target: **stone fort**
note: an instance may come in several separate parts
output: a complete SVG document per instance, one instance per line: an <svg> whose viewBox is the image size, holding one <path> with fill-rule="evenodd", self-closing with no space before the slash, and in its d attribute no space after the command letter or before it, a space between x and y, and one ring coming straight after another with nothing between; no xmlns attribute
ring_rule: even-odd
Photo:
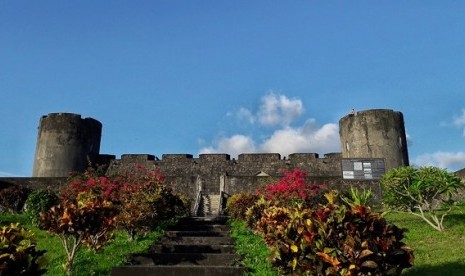
<svg viewBox="0 0 465 276"><path fill-rule="evenodd" d="M164 154L159 158L150 154L123 154L118 160L115 155L100 154L102 123L92 118L82 118L81 115L69 113L51 113L40 118L32 178L0 178L0 183L28 185L34 188L47 186L58 187L63 183L70 172L82 172L87 168L89 163L103 166L108 176L119 174L134 169L136 164L159 170L166 178L166 183L172 186L174 190L185 195L198 205L203 196L210 196L209 201L218 196L220 202L225 196L244 191L254 191L266 183L270 183L278 179L282 170L290 171L296 169L307 171L308 180L314 183L324 183L331 188L344 189L353 186L372 188L379 201L380 191L378 180L386 170L409 164L403 113L387 109L373 109L350 113L339 120L339 128L341 152L324 154L321 158L317 153L294 153L284 157L276 153L242 153L236 159L227 154L200 154L197 158L190 154Z"/></svg>

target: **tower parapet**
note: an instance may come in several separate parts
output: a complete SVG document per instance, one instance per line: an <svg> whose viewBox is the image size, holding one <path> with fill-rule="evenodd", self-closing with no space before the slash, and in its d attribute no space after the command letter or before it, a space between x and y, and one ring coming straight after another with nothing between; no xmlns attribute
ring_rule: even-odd
<svg viewBox="0 0 465 276"><path fill-rule="evenodd" d="M98 159L99 155L102 124L98 121L91 118L86 118L82 119L81 115L70 113L51 113L41 117L38 134L33 171L33 177L63 177L68 176L70 172L83 172L87 167L90 161L93 165Z"/></svg>
<svg viewBox="0 0 465 276"><path fill-rule="evenodd" d="M343 158L384 158L386 171L401 166L409 165L407 145L403 114L401 112L388 109L374 109L362 111L352 113L340 119L339 124L340 140Z"/></svg>

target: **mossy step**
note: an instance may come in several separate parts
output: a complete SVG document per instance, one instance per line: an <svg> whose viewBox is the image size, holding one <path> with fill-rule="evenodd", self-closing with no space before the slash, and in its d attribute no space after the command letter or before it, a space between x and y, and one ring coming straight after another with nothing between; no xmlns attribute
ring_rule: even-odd
<svg viewBox="0 0 465 276"><path fill-rule="evenodd" d="M207 236L182 236L180 237L163 237L159 242L159 244L170 245L176 245L180 244L189 245L227 245L234 244L233 238L229 237Z"/></svg>
<svg viewBox="0 0 465 276"><path fill-rule="evenodd" d="M149 253L154 253L235 253L234 245L193 245L171 244L164 245L166 244L155 244L150 247Z"/></svg>
<svg viewBox="0 0 465 276"><path fill-rule="evenodd" d="M241 276L245 275L246 269L242 267L230 266L121 266L113 269L111 275L114 276L125 276L129 275L134 276L151 276L155 275L172 276Z"/></svg>
<svg viewBox="0 0 465 276"><path fill-rule="evenodd" d="M133 265L164 265L183 266L190 265L217 266L236 265L240 261L241 257L240 255L227 253L223 254L209 253L155 253L151 254L135 254L131 255L129 263Z"/></svg>

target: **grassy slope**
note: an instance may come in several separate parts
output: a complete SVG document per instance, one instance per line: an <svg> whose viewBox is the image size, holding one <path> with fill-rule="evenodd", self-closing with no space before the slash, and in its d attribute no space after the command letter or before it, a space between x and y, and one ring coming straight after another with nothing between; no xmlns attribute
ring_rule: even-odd
<svg viewBox="0 0 465 276"><path fill-rule="evenodd" d="M387 220L400 227L408 229L404 242L413 248L415 257L415 263L413 267L404 272L405 275L465 275L465 205L462 205L446 218L444 223L445 231L441 232L436 231L421 219L411 215L395 213L391 213L386 216Z"/></svg>
<svg viewBox="0 0 465 276"><path fill-rule="evenodd" d="M160 229L151 233L145 237L141 237L133 241L128 241L127 234L120 232L116 233L114 239L111 243L104 247L102 251L97 254L83 247L78 254L75 261L75 271L74 275L109 275L112 267L122 264L125 260L125 256L131 253L142 252L148 248L155 240L161 236L163 231ZM62 264L66 258L64 250L60 240L55 236L50 235L46 232L39 229L31 225L29 221L25 215L18 215L0 214L0 225L5 225L11 222L19 222L20 225L33 231L36 235L37 245L38 249L42 249L47 250L45 256L48 262L46 275L65 275L62 268Z"/></svg>
<svg viewBox="0 0 465 276"><path fill-rule="evenodd" d="M414 249L415 259L415 266L404 273L406 275L464 275L465 267L465 205L463 205L446 218L445 223L446 231L441 233L436 231L420 219L410 215L394 213L388 214L386 218L391 222L401 227L409 229L406 235L405 242ZM76 261L77 275L108 275L112 267L124 262L124 256L129 253L144 251L156 238L160 236L162 231L152 232L149 236L131 242L127 241L127 236L122 233L117 234L114 241L104 248L103 252L96 254L85 249L81 250ZM237 253L249 255L243 261L244 265L250 268L250 275L277 275L277 271L272 268L267 258L269 252L263 242L247 230L244 223L238 222L233 222L233 234L237 241ZM64 260L65 254L59 239L31 226L27 218L23 215L15 215L1 214L0 219L0 226L14 222L20 222L22 226L31 229L37 234L38 248L47 250L46 256L49 262L48 267L48 275L64 275L61 268L61 264Z"/></svg>
<svg viewBox="0 0 465 276"><path fill-rule="evenodd" d="M273 276L278 274L277 270L273 268L268 258L270 251L263 240L258 236L254 235L251 231L247 229L246 223L243 221L231 221L232 231L232 236L235 240L236 246L236 252L244 257L241 264L249 269L247 275Z"/></svg>
<svg viewBox="0 0 465 276"><path fill-rule="evenodd" d="M389 222L393 223L402 228L408 228L404 242L414 249L415 261L414 267L404 271L403 275L413 276L416 275L437 275L460 276L465 275L465 204L462 204L459 208L453 211L445 220L445 226L446 230L442 233L435 230L419 218L408 214L390 213L386 217ZM251 269L249 275L277 275L276 270L271 269L269 261L266 257L269 253L263 241L246 229L244 222L238 222L236 221L232 223L233 229L233 235L236 239L238 253L245 256L243 261L243 265Z"/></svg>

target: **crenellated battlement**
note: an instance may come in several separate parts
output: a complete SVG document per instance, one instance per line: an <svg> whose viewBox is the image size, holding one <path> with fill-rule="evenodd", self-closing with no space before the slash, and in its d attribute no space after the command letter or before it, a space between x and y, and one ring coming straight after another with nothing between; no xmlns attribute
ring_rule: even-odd
<svg viewBox="0 0 465 276"><path fill-rule="evenodd" d="M135 170L136 165L158 170L166 177L166 182L176 190L194 199L200 191L217 195L222 192L231 194L242 191L253 191L267 183L275 181L281 177L283 171L301 170L306 172L310 181L329 184L338 187L367 184L376 188L376 180L386 170L402 165L408 165L408 159L403 116L400 112L387 109L375 109L349 113L339 121L340 142L342 153L325 153L322 158L316 153L293 153L284 158L278 153L243 153L234 158L225 153L201 154L196 158L191 154L163 154L160 158L151 154L124 154L118 159L113 155L99 153L102 124L98 121L91 118L82 118L81 115L69 113L51 113L41 117L34 167L34 176L45 177L66 177L71 171L83 172L89 163L109 166L105 173L110 176L123 174Z"/></svg>
<svg viewBox="0 0 465 276"><path fill-rule="evenodd" d="M341 153L333 153L325 154L323 158L319 158L318 153L298 153L290 154L288 158L282 158L280 154L276 153L247 153L238 155L238 159L232 158L227 154L200 154L198 158L194 158L192 154L163 154L161 159L149 154L123 154L120 159L111 160L107 174L110 175L117 175L133 169L137 165L141 165L150 168L156 168L166 175L173 175L180 171L188 172L196 174L203 174L206 170L212 175L218 175L224 173L229 175L246 176L253 176L258 172L263 172L271 176L279 175L280 171L298 168L310 172L311 175L323 177L341 175Z"/></svg>

